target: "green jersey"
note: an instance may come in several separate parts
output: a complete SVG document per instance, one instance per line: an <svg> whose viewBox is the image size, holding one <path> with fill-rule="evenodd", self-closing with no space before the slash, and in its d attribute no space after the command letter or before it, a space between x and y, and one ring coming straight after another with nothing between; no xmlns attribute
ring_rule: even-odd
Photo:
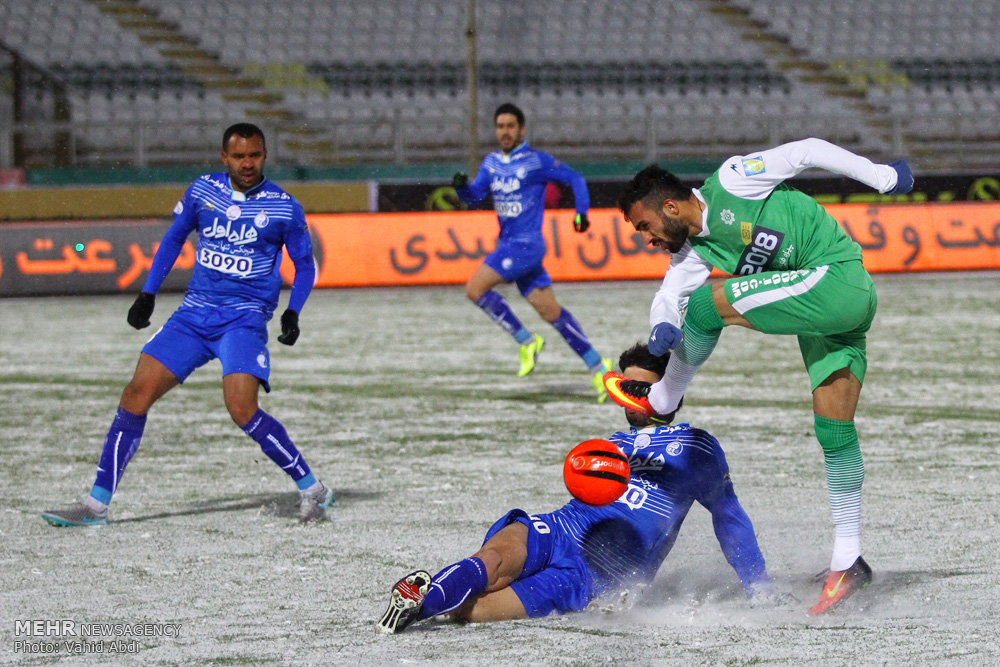
<svg viewBox="0 0 1000 667"><path fill-rule="evenodd" d="M813 198L785 184L780 184L764 198L750 199L733 194L722 185L717 171L708 179L700 190L707 206L707 234L689 238L694 251L710 264L731 275L747 275L763 271L808 268L842 261L861 259L862 249Z"/></svg>
<svg viewBox="0 0 1000 667"><path fill-rule="evenodd" d="M707 281L713 267L735 276L764 272L805 269L862 258L861 248L814 199L786 185L784 181L809 168L819 168L857 180L880 192L889 192L896 184L896 172L892 167L876 163L822 140L811 138L750 154L730 157L694 194L705 203L701 233L690 236L681 250L672 254L670 266L650 308L650 326L666 321L680 327L689 294Z"/></svg>

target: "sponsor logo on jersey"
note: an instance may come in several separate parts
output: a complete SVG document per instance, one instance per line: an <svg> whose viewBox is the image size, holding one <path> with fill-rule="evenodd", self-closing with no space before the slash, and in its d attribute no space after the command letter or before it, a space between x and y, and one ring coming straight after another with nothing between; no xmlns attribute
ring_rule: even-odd
<svg viewBox="0 0 1000 667"><path fill-rule="evenodd" d="M735 214L729 209L725 209L720 212L720 218L725 225L730 226L735 222Z"/></svg>
<svg viewBox="0 0 1000 667"><path fill-rule="evenodd" d="M745 176L752 176L764 173L765 171L765 164L760 156L745 158L742 161Z"/></svg>
<svg viewBox="0 0 1000 667"><path fill-rule="evenodd" d="M735 275L749 275L762 272L768 268L779 252L784 237L783 233L764 227L758 226L753 228L751 241L744 250L737 264ZM751 224L743 222L740 226Z"/></svg>
<svg viewBox="0 0 1000 667"><path fill-rule="evenodd" d="M184 210L183 201L181 200L182 201L178 201L173 210L173 214L176 215L180 215L183 211Z"/></svg>
<svg viewBox="0 0 1000 667"><path fill-rule="evenodd" d="M237 205L233 204L226 211L226 216L229 221L234 221L238 219L242 213L241 208Z"/></svg>
<svg viewBox="0 0 1000 667"><path fill-rule="evenodd" d="M261 211L255 216L253 224L258 228L262 229L267 227L269 223L269 219L265 211Z"/></svg>
<svg viewBox="0 0 1000 667"><path fill-rule="evenodd" d="M654 471L661 470L664 466L665 460L661 454L644 454L634 451L629 458L629 462L630 468L633 472L641 470ZM681 451L679 443L677 446L677 452Z"/></svg>
<svg viewBox="0 0 1000 667"><path fill-rule="evenodd" d="M241 225L238 231L232 229L232 221L228 221L225 227L219 224L219 220L216 216L211 227L206 227L202 229L202 235L207 239L223 239L235 245L243 245L255 242L258 238L257 230L253 226Z"/></svg>
<svg viewBox="0 0 1000 667"><path fill-rule="evenodd" d="M741 240L745 245L750 243L752 237L751 236L753 228L753 223L745 221L742 221L740 225Z"/></svg>
<svg viewBox="0 0 1000 667"><path fill-rule="evenodd" d="M499 192L507 194L520 190L521 186L520 178L514 177L493 177L491 184L491 190L495 193Z"/></svg>

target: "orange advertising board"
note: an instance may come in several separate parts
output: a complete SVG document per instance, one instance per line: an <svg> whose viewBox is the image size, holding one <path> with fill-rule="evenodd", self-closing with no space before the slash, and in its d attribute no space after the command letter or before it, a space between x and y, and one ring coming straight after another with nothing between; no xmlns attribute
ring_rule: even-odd
<svg viewBox="0 0 1000 667"><path fill-rule="evenodd" d="M488 211L322 215L307 216L313 236L318 265L317 287L448 284L463 284L487 254L494 250L498 228L495 213ZM950 204L827 204L826 208L864 249L864 263L873 272L1000 269L1000 204L966 202ZM542 232L548 244L545 266L555 281L640 279L661 279L669 264L669 256L643 244L640 237L615 209L590 210L591 229L582 235L573 231L571 210L546 211ZM290 263L284 262L283 270L290 271Z"/></svg>

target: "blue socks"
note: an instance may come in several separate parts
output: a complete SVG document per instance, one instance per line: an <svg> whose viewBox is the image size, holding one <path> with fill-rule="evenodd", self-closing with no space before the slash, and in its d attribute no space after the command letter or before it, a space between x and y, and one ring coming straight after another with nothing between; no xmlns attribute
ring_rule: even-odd
<svg viewBox="0 0 1000 667"><path fill-rule="evenodd" d="M514 337L518 344L523 345L531 341L532 335L523 325L513 312L509 305L499 293L492 290L486 292L476 301L476 305L489 315L493 320ZM594 370L601 366L602 359L599 353L593 348L578 322L568 310L562 309L559 316L552 324L568 344L582 359L589 369Z"/></svg>
<svg viewBox="0 0 1000 667"><path fill-rule="evenodd" d="M432 586L425 597L420 614L420 620L447 613L457 608L471 598L483 592L488 584L487 572L481 558L469 557L445 568L432 577Z"/></svg>
<svg viewBox="0 0 1000 667"><path fill-rule="evenodd" d="M599 353L593 348L578 322L570 312L564 308L552 325L560 334L571 348L580 356L589 369L595 369L601 365L602 361Z"/></svg>
<svg viewBox="0 0 1000 667"><path fill-rule="evenodd" d="M243 427L244 432L259 444L263 452L293 479L300 490L307 488L316 482L308 466L280 423L262 410L259 409Z"/></svg>
<svg viewBox="0 0 1000 667"><path fill-rule="evenodd" d="M500 294L490 289L482 295L475 303L492 319L515 338L520 345L526 344L533 336L523 325Z"/></svg>
<svg viewBox="0 0 1000 667"><path fill-rule="evenodd" d="M127 465L139 446L146 421L146 415L136 415L119 406L115 417L106 437L98 466L97 475L90 494L94 499L105 505L109 504Z"/></svg>
<svg viewBox="0 0 1000 667"><path fill-rule="evenodd" d="M115 417L106 437L98 466L97 474L90 496L104 505L109 504L127 465L139 446L147 417L133 414L119 406ZM258 410L243 429L251 437L260 444L262 451L292 477L300 490L308 488L317 481L280 423L262 410Z"/></svg>

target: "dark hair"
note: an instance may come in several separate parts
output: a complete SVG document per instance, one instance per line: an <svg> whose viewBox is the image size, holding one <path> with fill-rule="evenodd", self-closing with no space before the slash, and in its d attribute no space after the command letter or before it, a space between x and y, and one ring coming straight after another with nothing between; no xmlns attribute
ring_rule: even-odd
<svg viewBox="0 0 1000 667"><path fill-rule="evenodd" d="M226 150L229 140L234 134L247 139L251 138L255 136L261 136L262 144L266 143L263 132L257 125L243 122L234 124L227 128L223 135L223 140L222 144L223 150Z"/></svg>
<svg viewBox="0 0 1000 667"><path fill-rule="evenodd" d="M518 107L511 103L504 103L497 108L494 114L494 124L500 114L511 114L515 116L518 122L519 126L523 127L525 124L525 119L523 111Z"/></svg>
<svg viewBox="0 0 1000 667"><path fill-rule="evenodd" d="M684 185L677 176L663 169L657 164L650 164L637 174L627 185L618 202L619 209L627 218L629 210L639 201L645 201L646 205L658 207L664 198L670 198L682 201L689 199L693 190L688 186ZM656 198L660 201L650 201Z"/></svg>
<svg viewBox="0 0 1000 667"><path fill-rule="evenodd" d="M670 356L669 352L662 356L654 356L650 352L646 343L639 342L623 352L620 356L618 364L622 371L629 367L637 367L654 373L662 378L665 372L668 361Z"/></svg>

